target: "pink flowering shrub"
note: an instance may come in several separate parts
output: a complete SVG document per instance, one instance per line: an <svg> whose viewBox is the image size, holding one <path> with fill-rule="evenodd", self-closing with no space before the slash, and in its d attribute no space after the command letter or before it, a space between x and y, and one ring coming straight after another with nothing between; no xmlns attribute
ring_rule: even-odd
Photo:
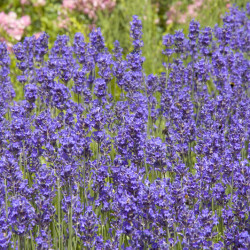
<svg viewBox="0 0 250 250"><path fill-rule="evenodd" d="M18 15L14 12L10 12L7 14L3 12L0 12L0 28L2 28L8 35L17 40L20 41L24 32L25 28L29 26L31 23L31 21L30 16L26 15L18 19L17 16Z"/></svg>
<svg viewBox="0 0 250 250"><path fill-rule="evenodd" d="M116 0L63 0L63 7L70 10L78 10L82 12L87 15L91 19L96 19L96 12L99 10L111 10L115 7L116 3Z"/></svg>

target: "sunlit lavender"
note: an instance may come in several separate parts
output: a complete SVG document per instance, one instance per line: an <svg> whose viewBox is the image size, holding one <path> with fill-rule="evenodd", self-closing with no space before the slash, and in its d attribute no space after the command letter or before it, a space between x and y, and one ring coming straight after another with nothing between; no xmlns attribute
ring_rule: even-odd
<svg viewBox="0 0 250 250"><path fill-rule="evenodd" d="M27 37L13 47L17 74L14 78L20 85L22 99L15 102L15 91L12 83L13 73L10 69L11 59L5 43L0 43L0 237L0 249L186 249L250 249L249 213L250 209L250 149L249 145L250 129L250 3L244 11L234 7L223 17L223 26L201 28L199 23L193 19L190 23L188 36L181 30L163 37L162 46L164 73L146 75L143 68L144 58L142 52L144 44L142 22L134 15L130 24L131 51L125 56L118 40L114 42L113 49L108 50L100 29L95 29L86 37L77 32L72 42L66 35L58 36L53 46L49 50L49 37L45 32L38 37Z"/></svg>

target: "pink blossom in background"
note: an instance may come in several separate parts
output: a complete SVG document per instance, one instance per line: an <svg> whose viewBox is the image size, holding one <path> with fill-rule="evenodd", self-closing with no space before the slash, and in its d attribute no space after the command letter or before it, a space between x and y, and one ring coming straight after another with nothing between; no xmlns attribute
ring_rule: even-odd
<svg viewBox="0 0 250 250"><path fill-rule="evenodd" d="M96 14L97 10L103 10L108 9L106 10L111 10L115 7L116 3L116 0L63 0L63 2L62 6L67 9L72 10L78 10L82 12L87 15L88 15L88 17L92 19L96 19Z"/></svg>
<svg viewBox="0 0 250 250"><path fill-rule="evenodd" d="M169 10L166 14L168 18L166 24L169 25L173 23L173 22L177 22L178 16L179 16L178 9L181 4L181 3L182 2L178 1L176 2L172 5L171 6Z"/></svg>
<svg viewBox="0 0 250 250"><path fill-rule="evenodd" d="M0 27L10 36L19 41L21 39L24 32L24 29L30 25L31 24L31 20L29 16L27 15L24 16L19 19L17 19L17 14L14 12L10 12L7 14L3 12L1 12L0 15Z"/></svg>
<svg viewBox="0 0 250 250"><path fill-rule="evenodd" d="M19 19L20 21L23 25L25 27L29 26L31 23L31 21L30 16L26 15L24 16L23 16Z"/></svg>
<svg viewBox="0 0 250 250"><path fill-rule="evenodd" d="M58 27L61 28L67 29L70 24L70 19L67 17L58 16L58 19L57 19L59 23L58 22Z"/></svg>
<svg viewBox="0 0 250 250"><path fill-rule="evenodd" d="M188 5L187 10L184 14L180 13L179 8L181 6L182 2L180 1L175 2L170 8L168 12L167 13L166 12L168 19L166 23L168 25L174 22L179 23L184 23L186 22L188 17L195 18L197 15L200 8L201 8L204 1L205 0L194 0L194 1L192 4Z"/></svg>
<svg viewBox="0 0 250 250"><path fill-rule="evenodd" d="M37 1L33 2L33 4L35 7L38 6L44 6L46 4L46 0L35 0Z"/></svg>
<svg viewBox="0 0 250 250"><path fill-rule="evenodd" d="M37 40L39 38L42 33L43 35L43 32L37 32L39 33L35 33L34 35Z"/></svg>
<svg viewBox="0 0 250 250"><path fill-rule="evenodd" d="M20 1L21 5L24 5L29 4L29 0L22 0Z"/></svg>
<svg viewBox="0 0 250 250"><path fill-rule="evenodd" d="M76 2L78 1L74 0L63 0L63 4L62 5L64 8L72 10L76 8Z"/></svg>

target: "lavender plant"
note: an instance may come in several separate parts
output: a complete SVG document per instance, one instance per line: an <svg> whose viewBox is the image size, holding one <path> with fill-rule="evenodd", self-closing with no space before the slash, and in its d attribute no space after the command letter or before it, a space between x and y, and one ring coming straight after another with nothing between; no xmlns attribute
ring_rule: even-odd
<svg viewBox="0 0 250 250"><path fill-rule="evenodd" d="M246 12L234 6L223 19L223 26L201 28L197 21L191 21L188 37L181 30L163 37L164 71L159 75L146 75L143 69L142 49L143 45L141 21L135 15L130 25L133 50L125 57L118 41L114 42L114 49L108 52L100 28L89 33L89 43L82 34L77 33L72 44L67 36L59 36L50 51L48 47L48 36L44 34L38 38L26 38L14 47L19 73L17 77L23 88L22 100L14 102L14 91L11 84L10 60L5 43L0 46L0 249L189 249L250 249L249 217L250 199L250 149L249 145L250 127L250 38L249 3Z"/></svg>

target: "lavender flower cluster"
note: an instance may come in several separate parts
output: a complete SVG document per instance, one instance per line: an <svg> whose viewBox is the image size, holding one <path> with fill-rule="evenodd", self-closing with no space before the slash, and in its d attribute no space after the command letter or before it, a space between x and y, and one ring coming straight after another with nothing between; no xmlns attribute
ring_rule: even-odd
<svg viewBox="0 0 250 250"><path fill-rule="evenodd" d="M163 37L165 71L158 75L144 73L142 50L143 45L141 21L135 15L130 25L133 50L125 57L117 40L111 53L107 48L100 29L92 30L88 43L80 32L75 35L73 44L66 35L58 36L52 48L48 49L48 37L45 33L38 38L31 37L13 46L19 72L17 79L23 88L23 100L13 101L15 94L11 83L10 60L5 43L0 45L0 249L196 249L249 249L250 237L249 211L250 203L250 137L250 63L249 59L250 45L250 4L245 11L234 7L223 19L224 25L201 29L198 22L191 20L188 37L181 30Z"/></svg>

